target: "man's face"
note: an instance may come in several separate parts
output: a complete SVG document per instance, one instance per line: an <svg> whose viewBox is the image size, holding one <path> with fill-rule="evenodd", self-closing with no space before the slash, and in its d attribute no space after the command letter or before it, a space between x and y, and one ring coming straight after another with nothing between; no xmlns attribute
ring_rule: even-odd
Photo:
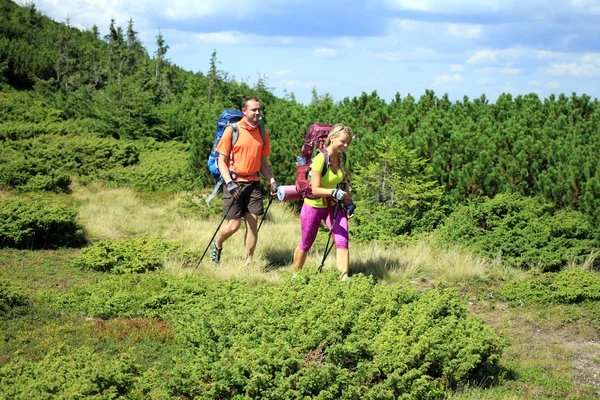
<svg viewBox="0 0 600 400"><path fill-rule="evenodd" d="M253 100L247 101L247 107L242 109L242 111L246 119L246 121L252 125L256 125L259 120L261 112L261 107L259 102Z"/></svg>

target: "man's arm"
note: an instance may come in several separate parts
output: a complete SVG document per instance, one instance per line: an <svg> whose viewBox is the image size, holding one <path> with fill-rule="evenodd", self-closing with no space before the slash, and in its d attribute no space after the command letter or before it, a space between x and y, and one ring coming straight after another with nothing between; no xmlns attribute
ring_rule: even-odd
<svg viewBox="0 0 600 400"><path fill-rule="evenodd" d="M226 183L232 180L229 169L228 164L228 156L222 155L224 154L219 154L218 161L218 167L220 172L223 179Z"/></svg>
<svg viewBox="0 0 600 400"><path fill-rule="evenodd" d="M262 174L269 183L270 184L271 184L276 181L271 172L270 167L267 160L267 157L261 157L261 172Z"/></svg>

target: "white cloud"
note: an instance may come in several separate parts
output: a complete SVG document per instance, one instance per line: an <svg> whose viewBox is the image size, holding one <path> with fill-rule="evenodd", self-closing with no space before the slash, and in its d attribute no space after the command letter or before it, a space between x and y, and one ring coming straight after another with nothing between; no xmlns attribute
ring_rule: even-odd
<svg viewBox="0 0 600 400"><path fill-rule="evenodd" d="M278 71L274 72L274 75L279 77L284 76L286 76L290 74L292 72L288 70L281 70L283 71Z"/></svg>
<svg viewBox="0 0 600 400"><path fill-rule="evenodd" d="M600 14L600 3L596 0L571 0L571 4L576 8L580 8L583 12L593 14Z"/></svg>
<svg viewBox="0 0 600 400"><path fill-rule="evenodd" d="M478 85L487 85L491 83L492 82L491 78L487 77L485 77L477 80L476 83Z"/></svg>
<svg viewBox="0 0 600 400"><path fill-rule="evenodd" d="M330 57L335 57L337 54L337 50L329 48L326 48L322 47L324 48L318 48L312 53L316 56L329 58Z"/></svg>
<svg viewBox="0 0 600 400"><path fill-rule="evenodd" d="M228 45L234 46L236 45L245 44L249 42L253 43L257 43L259 42L265 45L288 45L293 43L293 38L281 36L280 37L274 36L262 36L250 34L243 34L237 31L226 31L222 32L201 33L195 36L197 39L205 44Z"/></svg>
<svg viewBox="0 0 600 400"><path fill-rule="evenodd" d="M489 50L482 50L476 52L473 56L466 61L469 64L497 64L498 60L496 52Z"/></svg>
<svg viewBox="0 0 600 400"><path fill-rule="evenodd" d="M390 23L390 27L393 28L401 30L413 30L417 28L417 23L413 20L397 19L393 19Z"/></svg>
<svg viewBox="0 0 600 400"><path fill-rule="evenodd" d="M446 0L381 0L385 8L396 10L407 10L429 12L449 13L480 12L497 12L503 10L509 10L518 6L522 2L515 0L454 0L450 1ZM529 0L531 3L536 1Z"/></svg>
<svg viewBox="0 0 600 400"><path fill-rule="evenodd" d="M517 68L500 68L499 70L502 74L507 75L519 75L521 72L521 70Z"/></svg>
<svg viewBox="0 0 600 400"><path fill-rule="evenodd" d="M220 7L219 2L214 0L204 0L200 2L193 0L170 0L166 2L154 2L154 8L157 12L166 16L167 18L177 20L184 20L216 14ZM234 13L239 15L241 6L233 9ZM159 9L165 7L162 11Z"/></svg>
<svg viewBox="0 0 600 400"><path fill-rule="evenodd" d="M538 58L543 59L559 58L564 57L564 53L548 51L544 50L539 50L535 52L537 53Z"/></svg>
<svg viewBox="0 0 600 400"><path fill-rule="evenodd" d="M450 34L457 37L462 38L473 39L480 38L482 34L482 30L483 30L481 25L474 25L456 24L446 25L446 31Z"/></svg>
<svg viewBox="0 0 600 400"><path fill-rule="evenodd" d="M464 65L454 64L449 66L449 70L452 72L460 72L464 71Z"/></svg>
<svg viewBox="0 0 600 400"><path fill-rule="evenodd" d="M346 37L335 40L337 44L338 42L340 46L348 48L353 48L356 46L356 42L350 38L349 37Z"/></svg>
<svg viewBox="0 0 600 400"><path fill-rule="evenodd" d="M582 61L586 63L591 63L600 65L600 53L587 53L589 54L585 54L582 58Z"/></svg>
<svg viewBox="0 0 600 400"><path fill-rule="evenodd" d="M218 32L197 34L196 38L203 42L226 45L236 45L241 43L243 39L242 33L235 31L228 31L226 32Z"/></svg>
<svg viewBox="0 0 600 400"><path fill-rule="evenodd" d="M547 82L545 86L552 89L557 89L561 86L559 82Z"/></svg>
<svg viewBox="0 0 600 400"><path fill-rule="evenodd" d="M432 84L433 87L435 87L446 84L451 83L462 82L463 80L462 76L458 74L451 75L445 74L443 75L437 76Z"/></svg>
<svg viewBox="0 0 600 400"><path fill-rule="evenodd" d="M584 63L580 64L574 63L567 64L553 64L548 72L550 75L561 76L570 76L578 78L588 78L600 76L600 66L592 63Z"/></svg>
<svg viewBox="0 0 600 400"><path fill-rule="evenodd" d="M529 85L539 87L541 86L541 82L540 82L536 80L532 80L528 82Z"/></svg>

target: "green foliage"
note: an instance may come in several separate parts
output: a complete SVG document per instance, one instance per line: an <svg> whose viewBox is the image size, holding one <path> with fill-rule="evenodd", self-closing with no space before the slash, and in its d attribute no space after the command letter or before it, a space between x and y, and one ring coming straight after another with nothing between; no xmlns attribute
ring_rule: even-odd
<svg viewBox="0 0 600 400"><path fill-rule="evenodd" d="M151 238L143 237L138 238L117 240L103 240L96 243L89 247L82 249L80 257L73 263L76 267L93 269L99 271L119 274L130 273L141 273L149 271L153 271L161 268L168 257L185 257L189 258L194 257L194 254L188 251L182 251L179 244Z"/></svg>
<svg viewBox="0 0 600 400"><path fill-rule="evenodd" d="M440 205L442 189L432 177L432 169L426 165L426 161L417 157L396 139L387 137L366 151L366 157L371 160L367 165L356 167L356 177L352 179L353 188L358 192L356 203L357 211L355 237L359 240L367 240L394 241L399 236L431 230L435 227L443 216Z"/></svg>
<svg viewBox="0 0 600 400"><path fill-rule="evenodd" d="M532 268L539 267L545 270L555 270L561 268L569 261L583 262L598 245L594 237L594 230L579 212L566 210L555 212L551 204L537 198L529 198L514 194L499 194L493 199L482 198L467 205L458 207L448 218L445 224L439 230L442 239L448 242L466 246L478 253L491 259L500 256L507 265Z"/></svg>
<svg viewBox="0 0 600 400"><path fill-rule="evenodd" d="M541 305L548 304L569 304L587 302L600 302L600 275L594 272L586 271L579 269L568 270L554 273L538 273L534 274L528 279L522 282L516 281L509 282L503 289L502 294L513 306L517 305L533 303Z"/></svg>
<svg viewBox="0 0 600 400"><path fill-rule="evenodd" d="M187 154L187 146L178 142L157 143L151 139L148 143L141 144L139 162L133 165L119 166L106 170L98 174L100 179L119 186L130 185L139 190L171 192L179 192L194 189L196 178L188 165Z"/></svg>
<svg viewBox="0 0 600 400"><path fill-rule="evenodd" d="M64 196L47 196L31 195L22 197L3 199L0 203L0 247L28 248L26 249L45 248L56 248L66 246L78 246L84 243L83 228L77 220L77 212Z"/></svg>
<svg viewBox="0 0 600 400"><path fill-rule="evenodd" d="M138 369L127 354L116 357L99 356L95 348L84 347L70 348L65 346L53 350L40 361L17 359L0 367L0 396L4 398L18 399L45 398L72 398L111 399L128 398L134 383L137 379Z"/></svg>
<svg viewBox="0 0 600 400"><path fill-rule="evenodd" d="M23 310L23 306L27 306L28 302L27 298L19 291L10 285L9 282L4 280L5 279L0 279L0 319L9 317L18 313L19 310Z"/></svg>
<svg viewBox="0 0 600 400"><path fill-rule="evenodd" d="M399 286L376 285L372 279L357 275L350 282L340 283L334 271L316 275L300 275L292 284L286 280L277 285L262 283L252 286L237 281L225 282L189 277L183 279L154 274L107 277L93 285L78 286L62 297L63 306L106 319L121 316L151 318L159 316L170 322L176 335L171 365L154 367L159 373L144 374L138 388L145 393L156 389L168 397L191 398L231 398L237 396L268 398L443 398L447 389L455 388L461 382L479 382L500 377L499 357L506 343L479 319L469 316L456 291L439 289L419 293Z"/></svg>
<svg viewBox="0 0 600 400"><path fill-rule="evenodd" d="M132 144L122 142L112 139L106 139L86 137L45 135L33 139L5 142L0 143L0 187L8 189L31 190L48 190L58 192L66 192L70 183L69 174L77 174L81 176L94 175L105 169L134 164L138 161L138 151Z"/></svg>

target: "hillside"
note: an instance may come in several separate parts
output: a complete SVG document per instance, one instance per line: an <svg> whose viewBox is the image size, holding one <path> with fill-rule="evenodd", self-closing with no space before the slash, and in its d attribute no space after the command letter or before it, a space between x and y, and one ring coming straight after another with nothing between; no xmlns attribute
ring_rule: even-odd
<svg viewBox="0 0 600 400"><path fill-rule="evenodd" d="M157 32L155 53L141 47L132 19L125 29L113 21L105 38L96 26L85 32L42 16L33 6L0 0L0 398L391 398L588 399L600 397L600 280L598 255L600 224L600 104L586 94L557 94L543 100L534 94L514 97L505 93L493 103L484 96L453 103L429 90L418 99L399 94L389 104L372 91L336 102L327 94L314 93L311 104L298 104L292 95L278 99L262 79L253 88L218 69L217 51L207 57L206 74L186 71L168 61L168 45ZM274 202L261 230L255 263L246 267L242 260L243 231L228 241L220 268L198 262L220 220L221 199L204 203L213 183L206 166L218 116L225 109L236 109L244 95L258 96L264 108L263 122L271 135L271 169L281 184L292 184L303 133L311 123L346 123L356 134L347 156L357 215L350 223L351 281L338 283L331 256L322 275L315 273L327 239L323 230L309 256L306 270L292 281L292 253L300 236L296 203Z"/></svg>

